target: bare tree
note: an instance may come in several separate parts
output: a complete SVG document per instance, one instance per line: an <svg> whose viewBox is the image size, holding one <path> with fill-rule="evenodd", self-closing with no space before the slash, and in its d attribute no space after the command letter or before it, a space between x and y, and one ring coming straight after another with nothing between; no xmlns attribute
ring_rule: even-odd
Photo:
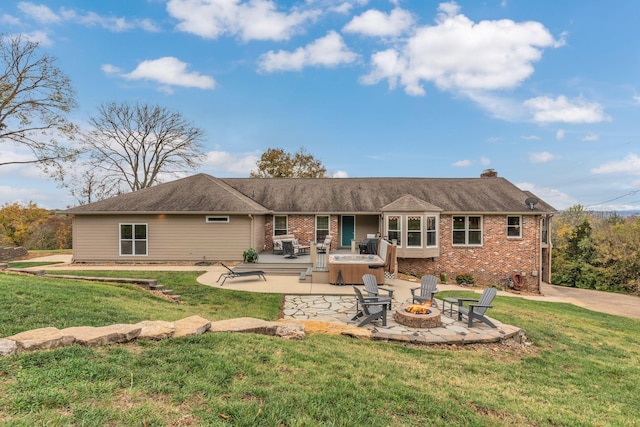
<svg viewBox="0 0 640 427"><path fill-rule="evenodd" d="M303 148L301 148L293 155L279 148L270 148L263 153L257 163L258 171L250 171L250 177L255 178L290 178L294 177L303 178L324 178L326 175L326 169L321 162Z"/></svg>
<svg viewBox="0 0 640 427"><path fill-rule="evenodd" d="M86 135L83 146L89 156L88 162L92 168L91 184L94 188L110 188L116 191L133 191L152 186L161 181L161 176L176 176L196 168L203 160L202 142L204 138L204 131L194 126L183 118L181 114L158 106L112 102L100 105L97 117L91 118L90 123L93 129ZM101 187L97 187L96 178L100 181Z"/></svg>
<svg viewBox="0 0 640 427"><path fill-rule="evenodd" d="M73 161L78 152L61 144L60 139L73 140L78 128L67 119L67 114L76 107L75 94L69 79L55 64L55 58L39 53L38 44L18 36L0 36L0 140L0 144L8 143L21 148L25 148L33 154L33 160L0 162L0 166L12 164L36 164L44 171L57 179L62 179L65 173L64 162Z"/></svg>

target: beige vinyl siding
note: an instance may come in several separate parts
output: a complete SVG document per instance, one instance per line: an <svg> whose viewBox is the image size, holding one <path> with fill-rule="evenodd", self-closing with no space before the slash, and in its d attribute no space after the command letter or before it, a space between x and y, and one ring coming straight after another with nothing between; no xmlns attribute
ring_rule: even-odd
<svg viewBox="0 0 640 427"><path fill-rule="evenodd" d="M258 215L253 217L253 229L252 231L253 235L252 242L252 247L259 252L265 249L265 229L266 219L264 215Z"/></svg>
<svg viewBox="0 0 640 427"><path fill-rule="evenodd" d="M379 215L356 215L356 234L355 238L357 243L365 239L368 234L375 234L381 231L379 228Z"/></svg>
<svg viewBox="0 0 640 427"><path fill-rule="evenodd" d="M251 218L247 215L229 215L229 223L206 223L204 214L184 215L75 215L74 220L74 240L73 245L74 261L79 262L109 261L132 262L241 260L243 251L251 246ZM148 225L148 256L119 256L119 224L144 223Z"/></svg>

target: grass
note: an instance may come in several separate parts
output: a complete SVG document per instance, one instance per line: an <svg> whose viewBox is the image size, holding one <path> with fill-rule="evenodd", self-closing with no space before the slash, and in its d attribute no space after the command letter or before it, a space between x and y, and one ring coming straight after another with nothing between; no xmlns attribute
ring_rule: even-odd
<svg viewBox="0 0 640 427"><path fill-rule="evenodd" d="M260 335L223 333L98 348L73 347L0 357L0 425L30 425L339 426L507 425L558 426L633 426L640 417L637 401L637 379L640 375L640 321L590 311L566 304L540 302L497 296L492 313L498 320L525 328L533 346L494 345L420 347L319 334L307 335L303 341L290 341ZM145 318L171 320L195 314L214 320L254 313L246 304L260 305L262 318L276 319L281 296L235 292L196 284L197 272L154 272L150 273L132 272L170 286L183 296L184 304L174 304L151 296L148 292L129 286L0 274L0 336L35 327L132 322ZM440 297L470 295L464 292L441 292ZM91 276L105 272L82 272Z"/></svg>

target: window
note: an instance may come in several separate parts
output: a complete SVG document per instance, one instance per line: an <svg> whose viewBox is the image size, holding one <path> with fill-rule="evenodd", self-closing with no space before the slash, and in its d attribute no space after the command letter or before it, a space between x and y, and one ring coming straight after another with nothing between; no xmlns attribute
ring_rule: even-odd
<svg viewBox="0 0 640 427"><path fill-rule="evenodd" d="M387 234L389 240L396 240L398 246L401 246L401 236L402 232L401 223L401 216L387 216Z"/></svg>
<svg viewBox="0 0 640 427"><path fill-rule="evenodd" d="M453 232L452 239L453 245L482 245L482 221L480 216L453 216Z"/></svg>
<svg viewBox="0 0 640 427"><path fill-rule="evenodd" d="M521 216L507 216L507 237L512 238L518 238L522 237L521 227L521 223L522 219Z"/></svg>
<svg viewBox="0 0 640 427"><path fill-rule="evenodd" d="M284 235L288 234L288 217L285 215L275 215L274 218L274 227L273 225L274 231L273 235Z"/></svg>
<svg viewBox="0 0 640 427"><path fill-rule="evenodd" d="M407 247L422 247L422 217L418 216L407 216Z"/></svg>
<svg viewBox="0 0 640 427"><path fill-rule="evenodd" d="M330 219L328 215L317 215L316 218L316 242L320 243L324 241L325 237L330 234L329 219Z"/></svg>
<svg viewBox="0 0 640 427"><path fill-rule="evenodd" d="M120 255L143 256L147 256L147 224L120 224Z"/></svg>
<svg viewBox="0 0 640 427"><path fill-rule="evenodd" d="M206 222L209 223L229 223L229 217L227 216L207 216L206 218Z"/></svg>
<svg viewBox="0 0 640 427"><path fill-rule="evenodd" d="M436 220L436 216L427 216L426 219L425 229L426 231L426 247L432 247L437 246L437 239Z"/></svg>

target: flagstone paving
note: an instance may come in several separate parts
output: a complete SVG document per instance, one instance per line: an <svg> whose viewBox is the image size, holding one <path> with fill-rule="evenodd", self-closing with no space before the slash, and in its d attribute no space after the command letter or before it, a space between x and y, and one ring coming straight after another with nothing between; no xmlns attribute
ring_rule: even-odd
<svg viewBox="0 0 640 427"><path fill-rule="evenodd" d="M397 323L394 319L393 313L398 305L409 304L410 300L394 301L393 310L387 310L387 325L383 326L380 320L366 324L360 329L368 329L370 337L374 339L429 343L454 343L458 344L471 343L495 342L513 338L521 341L525 331L520 328L502 323L494 319L497 329L480 322L474 322L472 328L468 327L467 322L458 321L455 309L452 316L441 314L442 323L441 327L426 329L408 327ZM359 322L351 320L356 312L356 301L355 297L340 295L286 295L283 310L284 319L293 320L335 323L356 328Z"/></svg>

